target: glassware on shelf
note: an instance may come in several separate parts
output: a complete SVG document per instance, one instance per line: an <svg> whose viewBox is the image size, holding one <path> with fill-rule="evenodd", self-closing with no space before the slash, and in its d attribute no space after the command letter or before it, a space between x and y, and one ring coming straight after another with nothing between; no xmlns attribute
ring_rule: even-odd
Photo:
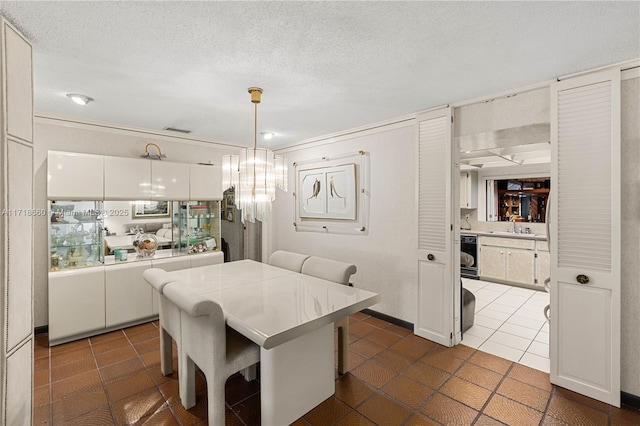
<svg viewBox="0 0 640 426"><path fill-rule="evenodd" d="M102 230L102 201L50 201L49 243L50 247L50 270L53 271L102 265L104 261Z"/></svg>
<svg viewBox="0 0 640 426"><path fill-rule="evenodd" d="M218 201L188 201L186 202L179 202L179 206L173 210L179 212L178 223L177 229L179 229L179 251L185 253L199 253L217 250L220 235L220 206Z"/></svg>
<svg viewBox="0 0 640 426"><path fill-rule="evenodd" d="M146 258L154 256L156 252L157 246L157 240L156 236L152 234L145 233L137 236L133 244L138 256Z"/></svg>

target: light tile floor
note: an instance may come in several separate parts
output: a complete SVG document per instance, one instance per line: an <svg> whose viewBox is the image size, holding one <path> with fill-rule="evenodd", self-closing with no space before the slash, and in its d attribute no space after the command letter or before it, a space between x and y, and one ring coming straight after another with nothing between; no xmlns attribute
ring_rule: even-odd
<svg viewBox="0 0 640 426"><path fill-rule="evenodd" d="M476 299L474 325L464 333L462 343L473 348L549 373L550 368L549 355L549 325L544 316L543 309L549 302L549 294L543 291L539 291L484 281L463 278L463 286L474 294Z"/></svg>

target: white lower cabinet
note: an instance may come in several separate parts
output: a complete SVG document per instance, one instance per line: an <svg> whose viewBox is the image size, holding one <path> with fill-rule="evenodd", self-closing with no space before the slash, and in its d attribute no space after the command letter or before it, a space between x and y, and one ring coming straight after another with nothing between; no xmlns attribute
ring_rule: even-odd
<svg viewBox="0 0 640 426"><path fill-rule="evenodd" d="M90 268L49 273L49 338L50 342L72 336L78 335L105 328L105 272L104 267Z"/></svg>
<svg viewBox="0 0 640 426"><path fill-rule="evenodd" d="M111 327L116 325L129 323L138 320L150 317L154 315L152 307L152 287L143 279L143 272L151 267L150 262L139 262L135 263L111 265L106 267L106 327Z"/></svg>
<svg viewBox="0 0 640 426"><path fill-rule="evenodd" d="M538 286L544 286L544 280L550 277L550 255L547 241L538 241L536 244L536 278Z"/></svg>
<svg viewBox="0 0 640 426"><path fill-rule="evenodd" d="M206 253L147 261L136 262L53 272L49 273L49 336L50 344L57 344L109 330L155 317L159 312L159 304L158 295L144 279L143 274L145 270L152 268L161 268L167 271L173 271L208 265L223 263L223 252Z"/></svg>
<svg viewBox="0 0 640 426"><path fill-rule="evenodd" d="M528 249L508 248L506 251L506 280L512 282L530 285L535 285L535 254L533 250Z"/></svg>
<svg viewBox="0 0 640 426"><path fill-rule="evenodd" d="M480 258L479 273L482 279L494 279L516 284L535 285L536 258L535 253L535 241L509 238L489 237L480 237Z"/></svg>

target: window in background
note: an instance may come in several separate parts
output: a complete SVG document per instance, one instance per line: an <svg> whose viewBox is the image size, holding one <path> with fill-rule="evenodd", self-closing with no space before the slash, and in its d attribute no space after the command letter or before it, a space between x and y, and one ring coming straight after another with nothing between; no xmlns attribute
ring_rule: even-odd
<svg viewBox="0 0 640 426"><path fill-rule="evenodd" d="M487 221L502 221L535 222L544 223L550 187L550 178L546 178L504 179L487 179Z"/></svg>

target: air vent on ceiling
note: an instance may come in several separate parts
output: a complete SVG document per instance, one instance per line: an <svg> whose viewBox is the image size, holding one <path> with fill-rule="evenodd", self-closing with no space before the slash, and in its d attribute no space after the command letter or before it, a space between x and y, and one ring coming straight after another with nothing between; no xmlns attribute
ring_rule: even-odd
<svg viewBox="0 0 640 426"><path fill-rule="evenodd" d="M187 134L192 132L189 130L182 129L171 127L166 127L162 129L168 131L169 131L182 133Z"/></svg>

